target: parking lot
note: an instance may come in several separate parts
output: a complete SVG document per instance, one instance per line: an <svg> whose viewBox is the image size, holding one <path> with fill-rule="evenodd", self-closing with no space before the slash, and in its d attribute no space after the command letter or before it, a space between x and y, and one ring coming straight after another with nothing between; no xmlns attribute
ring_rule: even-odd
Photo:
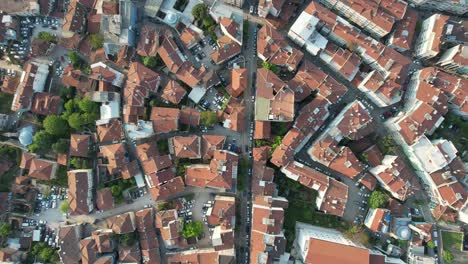
<svg viewBox="0 0 468 264"><path fill-rule="evenodd" d="M208 69L215 67L215 64L212 62L211 55L218 47L217 43L214 41L209 37L206 37L201 40L193 47L189 50L193 56L195 60L196 61L192 62L198 66L203 66Z"/></svg>
<svg viewBox="0 0 468 264"><path fill-rule="evenodd" d="M60 222L66 221L68 214L64 214L60 212L60 206L62 202L68 198L67 189L53 186L50 190L50 192L46 195L42 193L38 193L34 210L34 214L31 218L38 221L45 221L49 227L54 228L58 228Z"/></svg>
<svg viewBox="0 0 468 264"><path fill-rule="evenodd" d="M229 99L223 95L224 94L220 92L213 88L210 88L205 94L203 98L200 102L200 106L208 110L216 111L221 110L223 105Z"/></svg>

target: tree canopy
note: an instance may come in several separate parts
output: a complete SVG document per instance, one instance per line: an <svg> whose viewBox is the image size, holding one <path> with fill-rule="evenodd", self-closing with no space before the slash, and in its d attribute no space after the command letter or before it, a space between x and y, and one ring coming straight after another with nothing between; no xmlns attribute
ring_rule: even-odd
<svg viewBox="0 0 468 264"><path fill-rule="evenodd" d="M63 139L59 139L57 142L52 145L52 148L55 153L60 154L64 154L68 153L69 149L69 144L68 140Z"/></svg>
<svg viewBox="0 0 468 264"><path fill-rule="evenodd" d="M0 236L3 237L7 237L11 232L12 228L10 224L6 223L2 223L1 225L0 223Z"/></svg>
<svg viewBox="0 0 468 264"><path fill-rule="evenodd" d="M204 233L203 229L203 225L202 222L198 221L193 221L195 222L188 223L184 225L182 234L184 238L200 237L199 236Z"/></svg>
<svg viewBox="0 0 468 264"><path fill-rule="evenodd" d="M201 3L199 3L193 7L191 12L194 17L196 20L203 19L208 14L208 10L205 4Z"/></svg>
<svg viewBox="0 0 468 264"><path fill-rule="evenodd" d="M369 204L370 208L381 208L385 206L389 198L389 196L385 193L377 190L373 192L372 193L369 198Z"/></svg>
<svg viewBox="0 0 468 264"><path fill-rule="evenodd" d="M69 126L67 121L61 117L57 115L49 115L44 119L43 124L45 131L53 136L62 137L66 136L68 134L69 130Z"/></svg>
<svg viewBox="0 0 468 264"><path fill-rule="evenodd" d="M55 263L58 257L57 252L56 250L50 247L44 242L40 242L35 244L32 248L31 253L34 256L38 256L41 261L48 263Z"/></svg>
<svg viewBox="0 0 468 264"><path fill-rule="evenodd" d="M452 263L454 259L454 255L449 251L448 250L444 250L443 254L444 260L447 263Z"/></svg>
<svg viewBox="0 0 468 264"><path fill-rule="evenodd" d="M44 151L48 150L55 140L53 136L46 131L45 130L41 130L34 134L33 139L33 143L30 145L28 147L30 151L35 153L39 151Z"/></svg>
<svg viewBox="0 0 468 264"><path fill-rule="evenodd" d="M273 73L278 74L279 72L279 70L277 66L273 64L266 61L265 60L262 64L262 68L264 69L268 69L272 71Z"/></svg>
<svg viewBox="0 0 468 264"><path fill-rule="evenodd" d="M57 40L55 36L48 32L43 31L38 33L38 38L45 41L50 42L54 42L54 44Z"/></svg>
<svg viewBox="0 0 468 264"><path fill-rule="evenodd" d="M70 207L69 202L68 200L64 200L61 204L59 209L62 213L66 213L68 212Z"/></svg>
<svg viewBox="0 0 468 264"><path fill-rule="evenodd" d="M99 49L103 47L103 43L104 39L102 35L98 34L91 34L90 36L90 40L92 48L95 50Z"/></svg>

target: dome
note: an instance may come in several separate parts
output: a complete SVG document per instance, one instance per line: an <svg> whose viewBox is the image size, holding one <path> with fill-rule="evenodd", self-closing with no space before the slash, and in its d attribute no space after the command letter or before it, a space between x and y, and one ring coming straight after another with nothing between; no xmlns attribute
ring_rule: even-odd
<svg viewBox="0 0 468 264"><path fill-rule="evenodd" d="M398 228L397 233L398 237L403 240L409 240L411 235L411 233L409 227L406 226L402 226Z"/></svg>
<svg viewBox="0 0 468 264"><path fill-rule="evenodd" d="M27 146L33 143L33 130L31 126L28 127L25 127L21 129L18 137L19 141L23 146Z"/></svg>
<svg viewBox="0 0 468 264"><path fill-rule="evenodd" d="M165 18L166 22L167 23L173 25L175 25L178 19L178 18L177 14L176 14L172 12L168 12Z"/></svg>

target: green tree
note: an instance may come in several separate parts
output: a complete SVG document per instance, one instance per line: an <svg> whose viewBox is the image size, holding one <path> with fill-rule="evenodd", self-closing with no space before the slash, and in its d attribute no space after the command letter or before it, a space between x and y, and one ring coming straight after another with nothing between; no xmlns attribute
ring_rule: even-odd
<svg viewBox="0 0 468 264"><path fill-rule="evenodd" d="M46 262L53 262L55 253L54 249L50 248L51 247L46 247L40 252L39 257L42 260Z"/></svg>
<svg viewBox="0 0 468 264"><path fill-rule="evenodd" d="M90 37L91 45L94 50L95 50L99 49L103 47L103 43L104 39L102 35L98 34L91 34Z"/></svg>
<svg viewBox="0 0 468 264"><path fill-rule="evenodd" d="M74 87L60 87L60 89L59 93L61 98L65 100L68 100L73 99L76 93L76 88Z"/></svg>
<svg viewBox="0 0 468 264"><path fill-rule="evenodd" d="M373 192L372 193L369 198L369 206L372 208L381 208L385 206L389 198L389 196L385 193L377 190Z"/></svg>
<svg viewBox="0 0 468 264"><path fill-rule="evenodd" d="M199 4L198 4L193 7L191 12L194 17L196 20L200 20L207 16L208 12L206 5L202 3L201 3Z"/></svg>
<svg viewBox="0 0 468 264"><path fill-rule="evenodd" d="M158 65L158 59L157 61L156 57L151 56L147 56L142 58L143 64L147 67L153 69L157 67Z"/></svg>
<svg viewBox="0 0 468 264"><path fill-rule="evenodd" d="M433 241L429 241L426 245L430 248L435 248L435 243Z"/></svg>
<svg viewBox="0 0 468 264"><path fill-rule="evenodd" d="M279 70L277 66L273 64L266 61L265 60L262 64L262 68L270 70L274 73L277 74L279 73Z"/></svg>
<svg viewBox="0 0 468 264"><path fill-rule="evenodd" d="M56 37L51 34L51 33L43 31L44 32L39 32L38 37L39 39L49 42L51 42L55 43L57 41Z"/></svg>
<svg viewBox="0 0 468 264"><path fill-rule="evenodd" d="M215 125L218 121L218 117L216 112L212 111L203 111L205 112L201 112L201 123L206 126L211 126Z"/></svg>
<svg viewBox="0 0 468 264"><path fill-rule="evenodd" d="M32 152L36 153L36 152L49 149L52 144L53 144L55 140L53 136L45 130L41 130L34 134L33 139L33 143L29 148Z"/></svg>
<svg viewBox="0 0 468 264"><path fill-rule="evenodd" d="M203 229L203 225L202 222L198 221L196 221L184 225L182 234L184 238L200 237L199 236L204 233Z"/></svg>
<svg viewBox="0 0 468 264"><path fill-rule="evenodd" d="M76 130L82 129L81 128L86 122L83 118L83 116L79 113L73 113L68 116L68 123L70 127Z"/></svg>
<svg viewBox="0 0 468 264"><path fill-rule="evenodd" d="M111 186L111 192L113 197L120 197L122 194L123 188L119 185L115 185Z"/></svg>
<svg viewBox="0 0 468 264"><path fill-rule="evenodd" d="M68 212L70 207L69 202L68 200L64 200L61 204L59 209L62 213L66 213Z"/></svg>
<svg viewBox="0 0 468 264"><path fill-rule="evenodd" d="M69 131L68 121L57 115L48 115L44 120L43 124L45 131L46 131L53 136L63 137L67 135Z"/></svg>
<svg viewBox="0 0 468 264"><path fill-rule="evenodd" d="M271 146L272 147L271 152L272 152L278 147L282 144L282 137L280 136L275 136L273 140L273 142Z"/></svg>
<svg viewBox="0 0 468 264"><path fill-rule="evenodd" d="M452 263L454 259L454 255L449 251L448 250L444 250L443 255L444 261L447 263Z"/></svg>
<svg viewBox="0 0 468 264"><path fill-rule="evenodd" d="M78 102L78 107L79 105L80 110L86 113L94 113L98 111L99 109L99 107L97 103L92 101L87 97L84 98Z"/></svg>
<svg viewBox="0 0 468 264"><path fill-rule="evenodd" d="M69 53L69 58L74 69L79 69L83 68L83 67L85 63L81 57L79 56L77 52L73 51Z"/></svg>
<svg viewBox="0 0 468 264"><path fill-rule="evenodd" d="M87 159L77 157L73 157L70 161L70 164L76 169L89 169L90 167L89 163Z"/></svg>
<svg viewBox="0 0 468 264"><path fill-rule="evenodd" d="M63 154L68 153L69 149L69 144L68 140L63 139L59 139L57 142L52 145L52 148L55 153L59 154Z"/></svg>
<svg viewBox="0 0 468 264"><path fill-rule="evenodd" d="M6 223L2 223L1 225L0 223L0 235L1 237L5 237L9 236L9 235L11 232L12 228L10 224Z"/></svg>

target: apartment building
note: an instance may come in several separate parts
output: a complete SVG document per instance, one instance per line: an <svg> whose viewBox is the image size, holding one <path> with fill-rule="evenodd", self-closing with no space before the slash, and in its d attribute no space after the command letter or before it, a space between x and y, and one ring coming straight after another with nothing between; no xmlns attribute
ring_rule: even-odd
<svg viewBox="0 0 468 264"><path fill-rule="evenodd" d="M364 246L357 243L346 238L343 234L336 230L328 228L324 228L297 222L296 225L296 239L294 243L297 250L297 254L295 257L299 259L306 264L327 264L331 263L352 264L360 263L358 264L384 263L402 264L406 263L400 259L388 257L377 251L366 248Z"/></svg>
<svg viewBox="0 0 468 264"><path fill-rule="evenodd" d="M441 56L436 65L441 67L448 71L456 73L468 78L468 45L457 45L446 50Z"/></svg>
<svg viewBox="0 0 468 264"><path fill-rule="evenodd" d="M444 35L444 29L449 17L445 15L439 14L434 14L423 21L421 29L415 46L414 53L417 58L424 59L430 59L436 56L440 51L440 47L443 43Z"/></svg>
<svg viewBox="0 0 468 264"><path fill-rule="evenodd" d="M396 21L402 19L406 12L407 6L406 2L399 0L388 0L384 1L372 0L368 1L364 0L348 0L344 1L334 0L320 0L320 2L329 8L337 12L374 36L380 38L385 36L390 33L395 22Z"/></svg>
<svg viewBox="0 0 468 264"><path fill-rule="evenodd" d="M428 10L434 10L447 12L462 16L468 12L468 1L464 0L453 0L449 1L445 0L408 0L406 1L418 8Z"/></svg>

